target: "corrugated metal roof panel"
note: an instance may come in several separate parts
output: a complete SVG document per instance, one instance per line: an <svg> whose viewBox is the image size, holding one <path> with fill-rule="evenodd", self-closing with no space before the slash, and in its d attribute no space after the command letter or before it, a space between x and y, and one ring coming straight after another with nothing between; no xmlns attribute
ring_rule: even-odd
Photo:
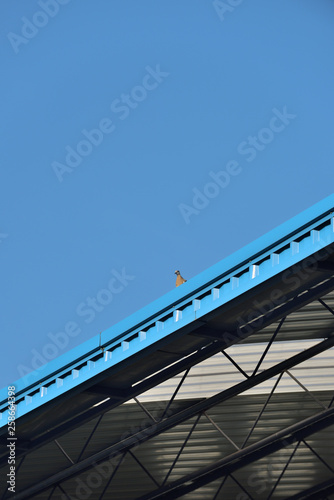
<svg viewBox="0 0 334 500"><path fill-rule="evenodd" d="M257 500L268 497L294 449L293 440L301 442L271 498L286 498L330 478L334 481L333 410L334 366L334 227L333 196L325 214L311 210L306 218L298 218L303 227L286 225L273 235L250 247L204 273L202 277L174 292L101 336L102 345L88 344L81 349L79 358L72 359L73 353L49 367L48 377L29 388L22 388L18 426L18 457L27 448L28 452L18 471L19 499L28 498L59 499L88 498L92 500L133 499L164 486L179 488L175 481L182 480L181 494L185 498L200 499L245 498L246 491ZM279 325L279 332L259 368L258 362ZM184 369L190 370L178 393L173 393L182 379ZM228 474L226 481L216 480L216 470L221 475ZM32 411L27 411L24 396L28 396ZM251 263L246 258L251 248L254 252ZM279 380L279 384L269 400L268 395ZM185 494L188 486L194 488L190 495ZM276 304L272 297L285 297ZM2 452L3 471L7 464ZM1 488L5 489L4 479L0 477ZM40 386L46 387L41 399ZM308 272L302 278L300 269ZM236 344L247 333L249 337ZM138 330L145 325L145 333ZM226 358L222 349L233 361ZM251 375L258 368L256 377Z"/></svg>
<svg viewBox="0 0 334 500"><path fill-rule="evenodd" d="M235 447L213 427L206 417L202 415L168 480L173 481L197 469L235 452ZM305 393L291 394L274 394L254 431L249 443L255 442L317 412L317 403ZM133 453L160 485L163 481L196 419L195 417L133 449ZM256 419L265 400L265 394L238 396L223 404L216 406L207 412L210 417L235 444L240 447ZM303 444L289 466L289 471L273 498L284 498L313 483L316 476L317 482L330 476L323 463L315 458L307 447ZM130 409L128 404L110 412L103 417L104 423L94 436L86 451L87 455L97 451L113 440L113 435L120 438L127 428L139 428L146 418L138 405L134 404ZM261 485L266 485L266 489L254 498L259 499L265 498L278 476L293 448L289 447L238 471L235 475L251 494ZM115 476L111 492L106 498L133 499L153 488L154 484L131 455L127 455L122 465ZM54 472L66 465L66 458L54 443L44 447L31 455L28 461L22 465L19 476L21 485L28 485L42 477L47 473ZM99 487L94 487L94 469L62 484L67 494L79 498L77 491L84 491L84 484L91 492L89 498L93 500L98 499L107 481L96 473L96 484L100 483ZM333 464L334 460L333 437L333 426L323 431L319 432L315 438L310 437L307 441L319 453L322 458ZM66 436L60 443L71 457L76 459L91 429L92 423ZM232 483L223 489L221 498L236 498L230 495L238 495L238 486ZM322 391L315 394L323 404L327 404L334 393ZM213 482L205 488L207 498L212 498L216 486ZM145 404L148 410L153 414L156 409L155 402ZM200 500L202 491L192 492L192 498ZM184 401L174 403L182 408ZM78 435L82 435L82 443L78 439ZM128 478L136 478L134 482ZM298 483L297 478L303 478Z"/></svg>

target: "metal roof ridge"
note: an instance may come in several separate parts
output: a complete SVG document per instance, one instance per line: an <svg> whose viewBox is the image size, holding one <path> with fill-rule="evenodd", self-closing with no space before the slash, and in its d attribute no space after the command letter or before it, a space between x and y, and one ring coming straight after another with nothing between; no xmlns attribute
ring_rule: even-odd
<svg viewBox="0 0 334 500"><path fill-rule="evenodd" d="M181 287L176 288L117 323L103 332L105 337L109 337L108 342L119 338L172 308L208 286L213 282L266 252L319 221L323 218L334 212L334 193L323 200L305 210L222 260L189 280ZM102 350L101 339L101 334L97 334L92 338L64 353L37 370L28 374L14 382L17 394L24 391L29 387L37 386L49 377L79 361L91 356L94 352L98 353ZM7 387L0 391L0 401L7 399Z"/></svg>

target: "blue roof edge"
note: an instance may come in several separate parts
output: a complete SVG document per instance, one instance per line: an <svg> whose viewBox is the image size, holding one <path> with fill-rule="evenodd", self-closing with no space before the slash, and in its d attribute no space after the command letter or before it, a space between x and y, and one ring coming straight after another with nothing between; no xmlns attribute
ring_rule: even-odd
<svg viewBox="0 0 334 500"><path fill-rule="evenodd" d="M157 316L188 297L204 288L213 281L246 262L252 261L258 255L271 248L325 216L334 211L334 193L255 240L189 280L183 285L168 292L164 295L106 330L68 351L36 370L19 379L12 384L16 389L16 395L30 387L41 383L46 379L74 363L99 350L108 343L149 321L152 317ZM0 391L0 402L7 398L7 386Z"/></svg>

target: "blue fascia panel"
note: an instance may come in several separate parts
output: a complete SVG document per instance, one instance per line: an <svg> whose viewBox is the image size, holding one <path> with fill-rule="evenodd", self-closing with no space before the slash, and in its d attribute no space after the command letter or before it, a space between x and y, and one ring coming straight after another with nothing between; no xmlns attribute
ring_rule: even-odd
<svg viewBox="0 0 334 500"><path fill-rule="evenodd" d="M125 337L142 326L152 323L152 319L162 317L166 311L175 310L183 303L188 302L191 296L196 296L202 291L209 288L211 283L224 278L234 270L243 266L250 266L257 256L272 253L277 245L282 243L286 244L305 229L310 230L334 212L334 194L325 199L246 246L188 281L180 287L174 289L142 309L98 335L51 361L39 369L32 372L14 383L17 395L24 393L28 387L41 387L47 383L48 379L58 377L67 372L75 365L87 363L94 353L100 353L102 349L114 343L121 338ZM0 391L0 402L5 402L7 398L7 387ZM167 335L167 330L163 329L163 336ZM327 244L333 243L330 236ZM318 247L323 249L325 241ZM302 256L298 253L296 262ZM281 264L275 270L279 272ZM232 281L232 290L235 285ZM263 280L265 272L260 279ZM181 323L176 324L180 327Z"/></svg>
<svg viewBox="0 0 334 500"><path fill-rule="evenodd" d="M102 373L121 362L140 352L183 327L203 317L215 309L239 296L285 270L287 274L283 281L288 278L291 267L309 257L311 265L315 263L314 255L321 260L334 253L334 218L330 215L327 219L326 225L316 230L308 230L301 241L292 241L290 245L286 245L284 240L280 253L269 253L266 259L262 261L262 254L257 264L251 264L246 271L238 277L231 274L216 286L216 284L203 296L198 299L189 299L186 308L176 310L169 316L157 321L153 320L145 331L137 329L135 336L133 332L123 335L121 340L113 340L106 350L100 352L99 356L94 355L91 359L82 360L58 375L26 392L17 402L16 411L16 419L38 408L60 396L68 395L72 389ZM0 412L0 427L4 427L7 422L7 412L4 406ZM250 321L255 318L242 318L242 324Z"/></svg>
<svg viewBox="0 0 334 500"><path fill-rule="evenodd" d="M26 414L52 400L67 393L84 382L98 375L151 345L173 333L177 330L206 315L221 305L226 303L277 274L289 268L308 257L312 258L310 264L314 263L314 255L322 259L334 253L334 218L329 215L324 226L318 222L318 230L307 229L301 241L292 241L288 246L285 241L281 244L280 253L268 253L264 261L260 255L258 262L250 265L240 277L235 277L232 273L213 285L202 298L189 298L185 308L175 310L167 317L151 321L146 331L137 328L136 335L133 335L133 329L117 340L113 339L106 350L100 351L99 355L87 356L67 367L42 383L37 384L18 399L16 409L16 420ZM5 406L1 408L0 417L0 427L5 427L7 420L7 412Z"/></svg>
<svg viewBox="0 0 334 500"><path fill-rule="evenodd" d="M267 250L268 252L282 241L286 241L289 237L293 239L294 235L327 215L334 212L334 194L320 202L272 230L216 264L192 278L180 287L174 289L163 296L117 324L104 331L101 335L101 345L105 344L113 338L133 328L134 323L137 326L148 321L160 312L162 313L174 303L176 305L183 299L199 291L221 276L240 266L244 263L249 263L258 255Z"/></svg>
<svg viewBox="0 0 334 500"><path fill-rule="evenodd" d="M84 362L86 357L90 358L94 352L100 352L100 335L95 336L63 354L37 369L24 376L13 383L16 389L16 395L18 395L29 387L39 383L47 377L56 373L60 376L62 372L66 371L72 365L74 360L77 362ZM7 388L0 390L0 405L4 397L7 398Z"/></svg>

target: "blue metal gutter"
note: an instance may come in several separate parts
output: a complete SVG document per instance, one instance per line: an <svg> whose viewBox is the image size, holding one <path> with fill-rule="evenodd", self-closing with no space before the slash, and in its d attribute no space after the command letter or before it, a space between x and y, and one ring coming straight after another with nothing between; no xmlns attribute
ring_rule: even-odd
<svg viewBox="0 0 334 500"><path fill-rule="evenodd" d="M16 388L17 418L61 395L125 359L135 354L181 328L187 325L295 264L323 249L334 242L334 194L325 199L246 246L188 281L180 287L174 289L142 309L98 335L51 361L39 369L30 373L13 384ZM7 425L7 387L0 391L0 427Z"/></svg>

